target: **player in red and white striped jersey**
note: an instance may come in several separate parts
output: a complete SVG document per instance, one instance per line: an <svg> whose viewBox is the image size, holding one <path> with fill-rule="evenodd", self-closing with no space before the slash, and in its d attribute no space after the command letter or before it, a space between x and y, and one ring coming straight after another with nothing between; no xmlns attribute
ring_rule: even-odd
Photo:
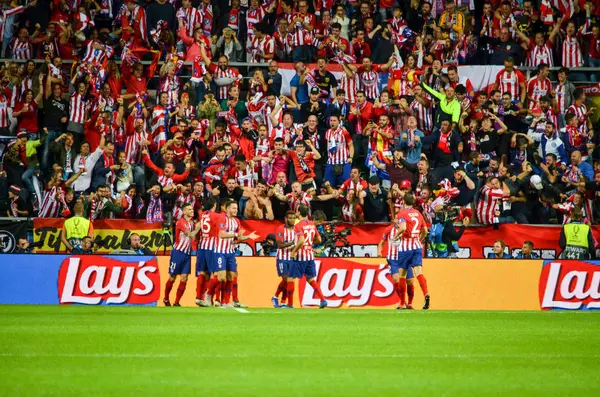
<svg viewBox="0 0 600 397"><path fill-rule="evenodd" d="M77 90L71 94L69 108L69 122L80 124L83 124L87 120L86 111L86 107L88 103L85 97L86 95L86 84L82 82L78 84Z"/></svg>
<svg viewBox="0 0 600 397"><path fill-rule="evenodd" d="M224 215L216 212L216 198L209 196L204 199L203 210L198 216L198 221L200 226L200 230L197 254L196 269L197 284L196 287L196 304L203 307L207 306L204 300L204 296L211 272L210 268L213 260L213 253L216 239L219 231L218 226L218 219Z"/></svg>
<svg viewBox="0 0 600 397"><path fill-rule="evenodd" d="M538 65L538 75L530 79L527 84L527 94L529 103L528 106L531 111L537 107L538 107L540 98L544 96L549 95L552 90L552 85L550 80L548 77L549 73L549 69L548 65L543 63Z"/></svg>
<svg viewBox="0 0 600 397"><path fill-rule="evenodd" d="M239 301L237 295L237 265L235 253L235 242L250 239L256 240L259 236L254 231L248 235L244 235L244 230L240 228L239 222L236 218L238 211L238 203L232 200L225 203L225 215L219 219L219 233L215 243L214 256L211 271L211 273L216 274L216 278L211 278L205 300L205 304L210 304L218 283L224 282L224 292L222 302L219 296L215 296L215 306L238 307L244 307ZM233 291L233 305L228 304Z"/></svg>
<svg viewBox="0 0 600 397"><path fill-rule="evenodd" d="M294 211L288 211L285 216L285 223L278 228L276 232L276 242L277 246L276 261L277 272L281 280L272 299L273 306L276 308L280 307L279 300L279 295L282 295L281 301L282 307L293 306L293 290L291 295L288 295L288 276L290 268L293 264L291 255L294 248L305 237L295 228L296 214ZM288 299L286 306L286 299Z"/></svg>
<svg viewBox="0 0 600 397"><path fill-rule="evenodd" d="M386 258L391 273L395 291L399 298L404 298L403 293L401 296L400 283L399 264L398 260L399 248L399 240L401 233L398 227L398 218L395 218L390 226L386 229L378 246L378 257L382 257L384 245L387 243ZM414 287L413 283L414 279L411 268L402 284L406 284L408 292L408 302L405 307L400 300L398 307L403 308L412 309L412 300L414 296ZM407 283L407 277L412 282Z"/></svg>
<svg viewBox="0 0 600 397"><path fill-rule="evenodd" d="M360 81L358 74L344 63L342 63L344 73L340 79L338 83L339 88L345 92L345 101L352 105L356 103L356 94L359 89Z"/></svg>
<svg viewBox="0 0 600 397"><path fill-rule="evenodd" d="M316 227L312 221L308 220L308 207L302 204L298 210L298 221L295 226L295 231L301 235L291 253L291 257L296 259L292 263L288 276L287 288L288 300L288 307L293 307L293 296L295 285L295 280L305 277L307 282L312 288L319 299L319 308L325 308L327 303L315 279L317 275L314 257L313 244L320 244L322 240L320 235ZM305 296L310 292L305 291Z"/></svg>
<svg viewBox="0 0 600 397"><path fill-rule="evenodd" d="M479 199L476 203L476 214L478 219L481 224L488 225L498 223L500 212L499 202L503 199L504 196L508 195L503 183L496 177L492 177L483 187L480 193Z"/></svg>
<svg viewBox="0 0 600 397"><path fill-rule="evenodd" d="M399 276L397 286L397 290L400 300L399 309L406 308L405 303L405 294L407 289L406 278L410 267L417 279L425 299L423 310L429 309L430 305L430 297L428 292L427 283L422 268L422 257L423 253L421 242L427 234L427 228L426 223L421 213L413 207L417 201L412 194L405 194L404 199L405 209L401 210L396 217L398 231L401 233L398 245L398 260ZM392 267L392 275L396 269Z"/></svg>
<svg viewBox="0 0 600 397"><path fill-rule="evenodd" d="M512 98L525 102L526 89L525 84L525 78L522 73L514 68L514 59L510 57L505 59L504 64L505 68L498 72L494 86L494 89L499 89L502 95L506 92L510 93Z"/></svg>
<svg viewBox="0 0 600 397"><path fill-rule="evenodd" d="M191 257L192 241L194 237L200 230L200 224L195 225L193 220L194 212L193 204L185 204L182 208L183 214L183 218L178 221L175 227L175 240L170 258L169 277L165 285L165 290L163 302L166 306L171 306L169 296L177 276L180 275L180 282L178 286L174 306L180 306L180 301L186 288L187 280L191 270Z"/></svg>
<svg viewBox="0 0 600 397"><path fill-rule="evenodd" d="M567 34L562 45L562 65L567 68L582 67L584 62L583 58L580 41L579 42L580 34L578 32L574 21L570 20L567 24L566 29Z"/></svg>

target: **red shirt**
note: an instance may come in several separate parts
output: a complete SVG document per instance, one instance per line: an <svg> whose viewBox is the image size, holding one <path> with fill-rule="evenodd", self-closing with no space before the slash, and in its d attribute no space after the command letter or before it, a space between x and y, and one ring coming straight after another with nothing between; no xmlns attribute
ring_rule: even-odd
<svg viewBox="0 0 600 397"><path fill-rule="evenodd" d="M314 153L306 153L302 159L304 163L310 170L310 172L306 172L301 164L300 159L297 153L293 150L288 152L292 161L293 161L295 170L297 176L297 180L302 183L311 178L315 178L314 167L315 169L314 160Z"/></svg>
<svg viewBox="0 0 600 397"><path fill-rule="evenodd" d="M30 132L37 133L39 128L38 127L37 111L38 105L33 101L28 104L29 110L22 113L18 116L18 126L17 130L24 129ZM18 102L15 107L15 112L18 112L22 110L24 106L24 102Z"/></svg>

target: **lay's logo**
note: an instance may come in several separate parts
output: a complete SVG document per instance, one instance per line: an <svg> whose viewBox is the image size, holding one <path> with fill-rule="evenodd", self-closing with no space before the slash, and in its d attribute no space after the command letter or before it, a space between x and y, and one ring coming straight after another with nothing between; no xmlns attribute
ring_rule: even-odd
<svg viewBox="0 0 600 397"><path fill-rule="evenodd" d="M60 304L69 304L73 303L90 305L109 304L149 305L156 304L160 297L160 275L157 260L128 262L100 256L73 256L64 260L60 268L58 278L58 292Z"/></svg>
<svg viewBox="0 0 600 397"><path fill-rule="evenodd" d="M553 261L546 261L543 266L539 282L539 295L540 305L543 310L557 309L578 310L600 309L600 262L592 261L588 262L575 260L557 260Z"/></svg>

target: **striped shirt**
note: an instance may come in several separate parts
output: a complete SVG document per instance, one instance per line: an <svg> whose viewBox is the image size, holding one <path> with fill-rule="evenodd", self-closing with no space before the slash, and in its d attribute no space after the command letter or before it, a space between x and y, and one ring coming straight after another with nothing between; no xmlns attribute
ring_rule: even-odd
<svg viewBox="0 0 600 397"><path fill-rule="evenodd" d="M359 77L356 73L353 73L353 76L350 78L345 72L339 80L339 88L344 90L345 94L345 101L351 104L356 104L356 93L360 84Z"/></svg>
<svg viewBox="0 0 600 397"><path fill-rule="evenodd" d="M274 54L275 48L275 42L271 36L266 35L260 40L255 36L252 37L249 48L247 50L250 55L251 55L250 62L257 62L255 63L268 62L257 55L270 55Z"/></svg>
<svg viewBox="0 0 600 397"><path fill-rule="evenodd" d="M114 54L114 49L110 46L102 44L99 42L94 40L90 40L86 46L86 53L82 61L88 63L94 63L100 64L106 59L110 59ZM104 48L101 49L96 49L94 48L96 44L98 44Z"/></svg>
<svg viewBox="0 0 600 397"><path fill-rule="evenodd" d="M312 196L306 192L302 192L300 196L301 197L296 197L293 193L289 193L285 196L288 198L288 202L290 210L296 212L298 211L300 205L304 205L310 208L310 203L312 200Z"/></svg>
<svg viewBox="0 0 600 397"><path fill-rule="evenodd" d="M225 70L223 70L214 63L211 63L208 68L210 72L213 76L213 78L218 87L217 98L221 100L223 99L227 99L229 90L234 84L237 85L242 80L242 76L236 68L229 67ZM218 84L220 79L231 79L235 80L234 82L229 84L223 85Z"/></svg>
<svg viewBox="0 0 600 397"><path fill-rule="evenodd" d="M411 208L407 208L400 211L397 216L399 223L406 223L406 228L400 238L398 245L398 251L402 252L423 248L420 240L422 229L426 227L426 223L421 214L418 210Z"/></svg>
<svg viewBox="0 0 600 397"><path fill-rule="evenodd" d="M480 194L480 197L476 204L476 214L480 223L487 225L497 223L498 219L499 204L497 203L503 198L504 194L503 189L494 189L488 185L484 185Z"/></svg>
<svg viewBox="0 0 600 397"><path fill-rule="evenodd" d="M360 88L365 92L365 96L369 99L374 100L379 97L379 86L378 88L379 80L379 66L374 64L371 68L371 71L365 71L361 65L358 69L358 73L360 84Z"/></svg>
<svg viewBox="0 0 600 397"><path fill-rule="evenodd" d="M506 93L510 94L512 99L518 99L520 91L520 83L524 83L525 79L523 74L519 71L515 69L510 72L503 68L497 75L496 80L496 84L498 84L498 88L502 94Z"/></svg>
<svg viewBox="0 0 600 397"><path fill-rule="evenodd" d="M534 45L528 52L528 56L527 60L530 67L536 67L541 64L546 64L550 66L550 67L554 66L553 58L552 53L552 44L548 39L543 46Z"/></svg>
<svg viewBox="0 0 600 397"><path fill-rule="evenodd" d="M31 59L33 55L32 46L28 38L26 41L22 41L18 38L15 38L11 44L10 48L14 59L22 60L26 60Z"/></svg>
<svg viewBox="0 0 600 397"><path fill-rule="evenodd" d="M399 230L393 225L388 227L382 236L382 240L387 240L387 251L386 258L389 260L398 260L399 240L395 240L395 237L399 234Z"/></svg>
<svg viewBox="0 0 600 397"><path fill-rule="evenodd" d="M61 202L57 199L57 195L63 194L63 190L61 186L55 186L45 192L44 197L41 204L40 209L38 216L41 218L57 218L60 216L61 208Z"/></svg>
<svg viewBox="0 0 600 397"><path fill-rule="evenodd" d="M308 220L309 219L305 219L295 224L295 230L299 235L301 234L304 238L304 243L300 249L298 250L296 260L301 261L310 261L314 260L314 256L313 245L315 238L318 232L314 223Z"/></svg>
<svg viewBox="0 0 600 397"><path fill-rule="evenodd" d="M186 195L180 192L176 199L175 205L173 209L173 215L174 219L178 220L183 218L183 212L182 208L184 204L190 204L195 207L196 198L191 192Z"/></svg>
<svg viewBox="0 0 600 397"><path fill-rule="evenodd" d="M236 183L242 187L248 187L252 188L255 184L255 179L257 176L253 169L251 168L249 164L246 164L246 167L242 169L236 167L232 169L230 175L234 177L236 181Z"/></svg>
<svg viewBox="0 0 600 397"><path fill-rule="evenodd" d="M582 133L587 134L588 126L587 107L584 103L578 106L574 102L567 110L566 114L570 113L574 114L578 121L578 130Z"/></svg>
<svg viewBox="0 0 600 397"><path fill-rule="evenodd" d="M0 95L0 128L8 128L10 125L10 121L12 113L12 106L10 106L8 99L5 95Z"/></svg>
<svg viewBox="0 0 600 397"><path fill-rule="evenodd" d="M215 250L216 240L218 238L219 226L218 224L219 218L224 215L211 211L204 211L199 217L201 224L201 229L202 233L199 246L200 246L200 249L211 250Z"/></svg>
<svg viewBox="0 0 600 397"><path fill-rule="evenodd" d="M153 110L151 120L151 129L152 137L155 143L160 147L166 143L166 132L168 121L168 114L167 109L160 105L156 105Z"/></svg>
<svg viewBox="0 0 600 397"><path fill-rule="evenodd" d="M175 241L173 249L180 251L186 254L190 254L192 246L192 238L186 235L185 232L192 232L194 229L194 222L191 218L189 221L183 218L177 221L175 233Z"/></svg>
<svg viewBox="0 0 600 397"><path fill-rule="evenodd" d="M230 254L235 253L235 245L234 238L225 238L217 237L215 249L215 253ZM237 219L224 216L220 219L219 226L219 231L223 231L230 234L234 234L238 232L239 228L239 224Z"/></svg>
<svg viewBox="0 0 600 397"><path fill-rule="evenodd" d="M536 77L531 78L527 84L527 91L528 95L531 99L529 102L529 109L534 109L537 105L541 97L548 95L552 89L551 81L547 78L544 80L540 80L538 76L534 76Z"/></svg>
<svg viewBox="0 0 600 397"><path fill-rule="evenodd" d="M577 37L575 36L572 37L566 36L563 42L562 47L562 65L568 68L579 67L583 66L583 58L579 41Z"/></svg>
<svg viewBox="0 0 600 397"><path fill-rule="evenodd" d="M179 93L181 86L180 80L178 76L170 76L166 75L159 81L159 87L158 92L163 92L167 93L168 97L167 108L172 109L176 107L179 101Z"/></svg>
<svg viewBox="0 0 600 397"><path fill-rule="evenodd" d="M69 107L69 121L82 124L86 121L86 108L87 102L82 95L77 92L73 92L71 95Z"/></svg>
<svg viewBox="0 0 600 397"><path fill-rule="evenodd" d="M351 136L344 127L338 127L335 131L331 129L327 130L325 137L329 154L327 164L336 165L342 165L346 163L349 157L349 150L348 143L353 141L352 140Z"/></svg>
<svg viewBox="0 0 600 397"><path fill-rule="evenodd" d="M294 227L289 228L282 224L277 230L276 235L277 240L283 243L288 243L292 242L296 243L301 235ZM291 252L294 248L295 244L285 248L278 248L276 256L277 260L291 260Z"/></svg>
<svg viewBox="0 0 600 397"><path fill-rule="evenodd" d="M555 91L556 95L556 99L558 111L559 114L565 114L567 109L566 110L565 103L565 84L561 84L559 83L556 87Z"/></svg>

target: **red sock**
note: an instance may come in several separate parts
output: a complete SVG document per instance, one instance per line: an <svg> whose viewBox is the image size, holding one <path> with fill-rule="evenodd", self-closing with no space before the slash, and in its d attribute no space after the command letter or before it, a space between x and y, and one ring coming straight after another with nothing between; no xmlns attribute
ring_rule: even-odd
<svg viewBox="0 0 600 397"><path fill-rule="evenodd" d="M406 278L400 278L398 285L397 293L399 297L400 301L400 305L403 306L406 304L405 295L407 287L406 280Z"/></svg>
<svg viewBox="0 0 600 397"><path fill-rule="evenodd" d="M223 299L224 291L224 281L219 281L215 290L215 292L214 299L222 303Z"/></svg>
<svg viewBox="0 0 600 397"><path fill-rule="evenodd" d="M222 303L224 304L228 304L230 301L231 296L232 292L232 282L231 280L227 280L224 284L223 293L223 298Z"/></svg>
<svg viewBox="0 0 600 397"><path fill-rule="evenodd" d="M286 287L286 282L282 279L278 285L278 286L274 295L275 297L279 297L280 293L282 293L285 291Z"/></svg>
<svg viewBox="0 0 600 397"><path fill-rule="evenodd" d="M421 289L424 295L428 295L428 291L427 282L424 275L422 274L420 274L417 278L418 281Z"/></svg>
<svg viewBox="0 0 600 397"><path fill-rule="evenodd" d="M286 302L287 298L287 281L284 281L282 278L282 285L283 285L282 290L282 294L281 301L279 302L283 303Z"/></svg>
<svg viewBox="0 0 600 397"><path fill-rule="evenodd" d="M414 289L414 284L410 283L412 284L407 284L407 288L408 304L411 305L413 301L414 296L414 292L415 288Z"/></svg>
<svg viewBox="0 0 600 397"><path fill-rule="evenodd" d="M315 291L320 300L325 300L324 296L323 296L317 283L315 280L312 280L309 284Z"/></svg>
<svg viewBox="0 0 600 397"><path fill-rule="evenodd" d="M176 297L175 304L178 304L185 291L187 283L187 280L186 282L180 281L176 294Z"/></svg>
<svg viewBox="0 0 600 397"><path fill-rule="evenodd" d="M238 282L237 277L234 277L232 281L232 298L234 302L238 302L239 301L238 292Z"/></svg>
<svg viewBox="0 0 600 397"><path fill-rule="evenodd" d="M210 279L208 285L208 289L207 293L212 296L214 296L216 288L219 283L218 277L216 276L214 276L214 277Z"/></svg>
<svg viewBox="0 0 600 397"><path fill-rule="evenodd" d="M196 284L196 298L199 299L203 299L204 294L206 287L206 279L204 274L202 273L201 272L197 279Z"/></svg>
<svg viewBox="0 0 600 397"><path fill-rule="evenodd" d="M164 299L169 300L169 296L171 292L174 283L175 282L170 280L172 279L168 279L165 285L165 290Z"/></svg>
<svg viewBox="0 0 600 397"><path fill-rule="evenodd" d="M293 299L295 286L295 282L293 281L288 281L287 284L287 298L288 306L293 306Z"/></svg>

